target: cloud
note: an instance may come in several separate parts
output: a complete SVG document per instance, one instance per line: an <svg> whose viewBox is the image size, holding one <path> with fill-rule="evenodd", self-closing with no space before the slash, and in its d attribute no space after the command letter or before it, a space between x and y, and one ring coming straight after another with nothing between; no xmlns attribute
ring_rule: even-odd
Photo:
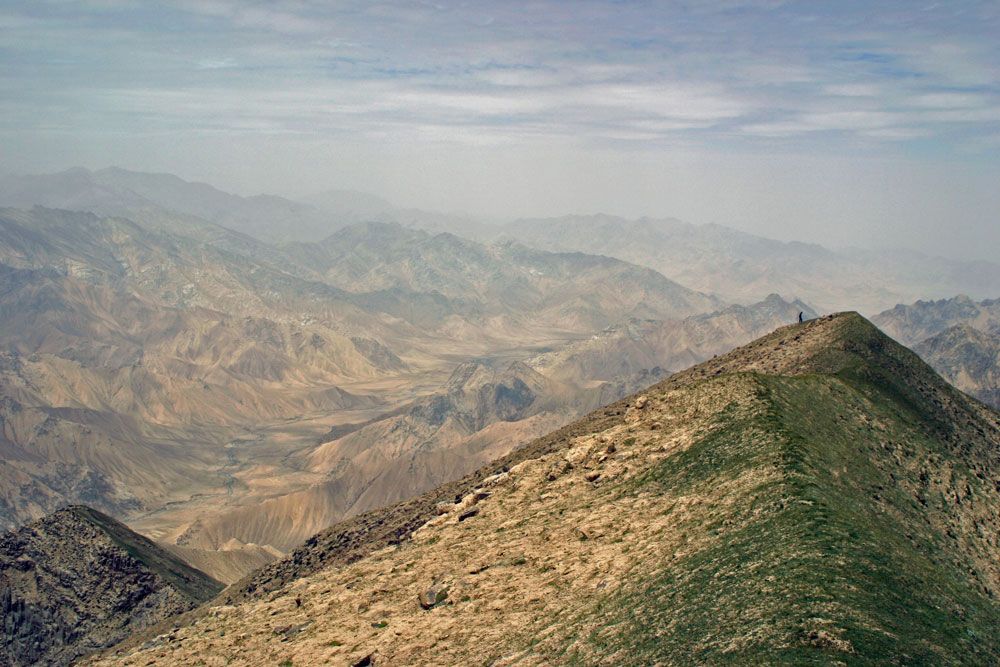
<svg viewBox="0 0 1000 667"><path fill-rule="evenodd" d="M197 69L207 70L220 69L231 69L239 66L236 60L232 58L223 58L219 59L203 59L196 62Z"/></svg>
<svg viewBox="0 0 1000 667"><path fill-rule="evenodd" d="M130 132L138 136L166 131L227 131L244 135L315 134L382 142L389 137L468 145L576 142L579 146L604 147L617 141L699 146L704 150L759 149L773 139L776 150L840 151L846 136L857 146L932 142L938 152L962 153L975 136L995 136L1000 122L1000 49L994 37L1000 30L1000 18L981 4L926 6L918 10L903 0L881 3L863 12L839 4L728 0L688 4L579 0L571 4L549 0L434 2L344 0L336 3L307 0L183 0L147 5L119 2L53 3L40 12L37 3L13 0L2 19L7 66L0 75L3 127L41 136L51 127L74 127L81 132Z"/></svg>
<svg viewBox="0 0 1000 667"><path fill-rule="evenodd" d="M908 101L915 106L937 109L955 109L976 108L989 105L991 101L989 96L977 93L951 92L937 92L935 93L926 93L915 96Z"/></svg>
<svg viewBox="0 0 1000 667"><path fill-rule="evenodd" d="M882 91L880 87L874 84L856 83L846 83L842 84L830 84L822 86L821 92L828 95L846 97L875 97L880 95Z"/></svg>

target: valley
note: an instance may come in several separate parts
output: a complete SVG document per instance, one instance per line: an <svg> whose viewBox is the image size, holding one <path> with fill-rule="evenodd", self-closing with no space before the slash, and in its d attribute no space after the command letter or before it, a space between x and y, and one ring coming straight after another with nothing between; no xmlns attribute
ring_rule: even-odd
<svg viewBox="0 0 1000 667"><path fill-rule="evenodd" d="M510 240L489 240L481 227L468 230L481 241L418 228L422 219L377 206L382 222L332 221L325 239L277 241L244 219L254 208L239 197L163 175L82 171L4 181L0 201L34 208L0 210L0 251L3 363L0 375L3 461L0 467L0 518L11 528L69 503L86 502L192 559L227 584L335 522L407 499L469 472L580 416L796 319L818 315L809 303L772 294L747 305L729 305L719 296L686 288L654 270L602 255L540 251ZM920 325L898 308L875 317L895 336L937 334L962 320L994 336L991 316L938 307L942 313ZM997 375L953 361L937 367L960 386L990 401ZM682 226L649 223L652 234L681 233L710 248L712 237ZM547 245L527 232L546 225L515 223L504 231ZM624 222L595 218L594 238ZM715 252L744 253L725 236ZM76 205L86 213L44 208L40 205ZM646 240L651 250L674 236ZM772 255L781 248L755 240ZM611 244L607 252L632 256ZM438 227L455 219L431 218ZM829 291L818 299L837 302Z"/></svg>
<svg viewBox="0 0 1000 667"><path fill-rule="evenodd" d="M321 261L303 245L269 246L180 211L145 213L121 206L138 220L38 207L0 211L4 364L0 384L3 390L2 520L10 528L71 502L84 502L129 521L131 526L169 546L196 551L209 573L228 581L342 517L398 500L461 474L634 387L646 369L597 379L551 381L519 363L585 338L594 331L634 316L677 321L720 305L718 299L683 288L652 271L607 258L545 253L513 245L493 246L386 225L348 226L314 249L326 253ZM329 267L360 263L372 268L366 275L331 275ZM499 375L497 379L454 378L463 364ZM326 442L324 434L365 424L346 437L353 444ZM516 406L495 406L513 386ZM468 396L454 405L443 398L456 392ZM476 398L486 387L495 387L493 397ZM104 205L124 196L102 195Z"/></svg>

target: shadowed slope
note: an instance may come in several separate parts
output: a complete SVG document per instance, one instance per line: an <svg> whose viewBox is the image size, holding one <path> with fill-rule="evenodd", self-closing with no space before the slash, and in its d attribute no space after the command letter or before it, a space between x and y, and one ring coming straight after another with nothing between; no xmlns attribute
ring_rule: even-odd
<svg viewBox="0 0 1000 667"><path fill-rule="evenodd" d="M41 664L66 665L78 656L112 645L146 626L189 609L219 593L222 585L112 518L85 506L71 506L0 537L0 608L4 614L0 640L0 664L21 665Z"/></svg>

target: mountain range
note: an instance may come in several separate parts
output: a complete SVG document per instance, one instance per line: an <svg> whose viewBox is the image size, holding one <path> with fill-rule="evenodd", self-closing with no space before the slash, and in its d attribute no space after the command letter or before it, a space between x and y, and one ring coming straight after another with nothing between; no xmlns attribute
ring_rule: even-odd
<svg viewBox="0 0 1000 667"><path fill-rule="evenodd" d="M628 219L610 215L582 215L509 221L479 220L471 216L449 215L396 207L375 195L335 189L299 201L270 195L247 197L227 193L203 183L189 182L170 174L150 174L113 167L95 171L77 167L57 174L0 177L0 206L27 208L35 205L137 219L193 234L204 234L202 222L243 234L267 245L322 242L342 227L360 222L394 223L486 242L515 238L532 248L557 252L576 252L613 257L653 270L692 289L714 295L727 302L746 303L762 300L770 292L801 299L822 310L857 309L871 316L899 303L964 294L983 299L1000 294L1000 264L991 261L961 262L899 249L866 250L856 249L832 250L816 244L777 241L716 224L696 225L669 218Z"/></svg>
<svg viewBox="0 0 1000 667"><path fill-rule="evenodd" d="M881 257L771 241L719 227L601 217L501 224L399 209L371 197L337 191L299 203L274 197L245 198L167 175L113 169L0 179L0 219L0 525L15 529L69 504L84 503L119 520L224 585L293 551L317 532L448 484L603 406L798 319L813 319L850 294L873 307L908 294L933 295L952 289L993 290L991 267L898 254ZM959 298L892 308L872 318L897 340L912 346L950 382L987 403L997 404L997 302Z"/></svg>
<svg viewBox="0 0 1000 667"><path fill-rule="evenodd" d="M783 327L747 345L679 373L514 451L469 475L417 498L342 522L306 541L288 557L264 567L184 619L175 630L152 630L108 653L93 664L188 664L234 657L248 663L381 665L483 664L991 664L1000 660L1000 573L995 522L1000 513L999 414L952 388L921 360L856 314L844 313Z"/></svg>
<svg viewBox="0 0 1000 667"><path fill-rule="evenodd" d="M423 489L484 462L491 452L504 450L621 393L563 383L558 400L503 435L484 421L461 435L463 448L479 437L481 452L403 484L391 470L410 454L404 450L384 459L372 453L351 474L317 463L316 441L333 428L370 421L441 392L459 364L474 362L500 368L633 316L676 320L721 305L717 299L684 288L651 271L609 258L535 251L512 243L495 246L388 225L363 224L344 228L315 251L346 266L363 257L385 280L339 274L302 258L309 250L301 245L271 246L208 223L175 224L164 214L143 221L37 207L0 210L0 270L2 274L0 396L0 519L11 528L69 503L88 503L189 554L213 575L227 581L345 514L399 498L408 489ZM267 530L266 513L254 513L255 529L215 530L212 521L235 526L240 507L273 507L332 486L342 490L318 494L314 522L300 518L285 535ZM454 444L452 432L430 426L408 445L442 449ZM407 266L399 248L410 248Z"/></svg>
<svg viewBox="0 0 1000 667"><path fill-rule="evenodd" d="M715 224L695 225L672 219L643 218L634 220L604 215L519 220L505 225L500 233L532 246L553 251L576 251L608 255L654 269L688 287L718 295L727 301L747 303L774 292L803 299L823 311L854 309L872 315L896 304L920 299L949 297L959 293L992 297L1000 292L1000 264L992 262L959 262L903 250L831 250L815 244L779 242Z"/></svg>
<svg viewBox="0 0 1000 667"><path fill-rule="evenodd" d="M934 301L919 301L911 305L899 305L876 316L872 320L898 340L910 346L942 375L958 388L1000 410L1000 300L985 300L978 303L964 294L956 297Z"/></svg>
<svg viewBox="0 0 1000 667"><path fill-rule="evenodd" d="M178 218L208 222L270 242L287 241L306 238L321 238L335 230L328 215L314 206L271 195L244 197L224 192L204 183L189 182L170 174L144 173L112 167L94 171L82 168L75 168L54 174L36 175L11 175L0 179L0 205L17 208L30 208L37 205L49 208L91 212L101 215L147 220L170 220Z"/></svg>

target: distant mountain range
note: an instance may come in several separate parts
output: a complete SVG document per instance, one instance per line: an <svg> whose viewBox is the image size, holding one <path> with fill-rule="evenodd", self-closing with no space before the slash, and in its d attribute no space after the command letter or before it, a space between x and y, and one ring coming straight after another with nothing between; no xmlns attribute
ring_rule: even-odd
<svg viewBox="0 0 1000 667"><path fill-rule="evenodd" d="M989 299L978 302L962 294L952 298L936 300L921 300L909 305L900 304L873 317L873 321L888 334L904 344L913 345L938 334L951 327L959 325L966 325L987 333L1000 333L1000 299Z"/></svg>
<svg viewBox="0 0 1000 667"><path fill-rule="evenodd" d="M282 248L297 265L306 267L326 283L346 291L365 292L400 289L421 293L440 294L456 303L473 304L485 318L517 312L533 320L547 322L573 330L589 330L628 317L682 317L720 307L721 301L678 285L654 271L603 256L578 253L553 253L535 250L511 241L485 245L447 233L432 234L390 223L368 223L346 227L319 243L286 245ZM520 321L517 326L530 326Z"/></svg>
<svg viewBox="0 0 1000 667"><path fill-rule="evenodd" d="M324 237L336 229L344 221L332 221L330 215L313 206L270 195L246 197L226 193L206 184L185 181L173 175L135 172L112 167L96 171L76 168L55 174L31 176L10 176L0 179L0 206L27 208L37 205L52 208L92 212L104 216L117 216L143 220L188 216L244 233L267 242L275 242Z"/></svg>
<svg viewBox="0 0 1000 667"><path fill-rule="evenodd" d="M651 268L688 287L719 295L725 300L747 303L774 292L803 299L823 311L857 310L871 315L897 303L905 303L921 298L939 298L961 293L990 297L1000 293L1000 264L989 262L962 262L926 256L906 250L865 251L861 250L834 251L815 244L778 242L718 225L694 225L671 219L626 219L605 215L520 220L503 227L501 232L534 247L554 251L575 251L608 255Z"/></svg>
<svg viewBox="0 0 1000 667"><path fill-rule="evenodd" d="M909 345L942 375L957 387L1000 410L1000 299L977 302L963 295L957 297L935 301L919 301L911 305L899 305L876 316L873 321L898 340Z"/></svg>
<svg viewBox="0 0 1000 667"><path fill-rule="evenodd" d="M899 249L834 251L815 244L776 241L715 224L695 225L668 218L627 219L608 215L571 216L501 222L399 208L371 194L336 189L297 201L269 195L243 197L226 193L203 183L191 183L169 174L151 174L111 168L94 171L77 168L55 174L0 177L0 205L26 209L36 205L132 218L169 225L173 232L193 221L211 223L270 244L321 242L343 227L360 222L393 222L438 234L446 232L483 242L512 237L533 248L557 252L576 252L613 257L651 269L691 289L715 295L727 302L751 303L773 293L804 300L823 311L852 310L875 314L898 303L963 294L982 299L1000 294L1000 264L993 262L961 262Z"/></svg>

